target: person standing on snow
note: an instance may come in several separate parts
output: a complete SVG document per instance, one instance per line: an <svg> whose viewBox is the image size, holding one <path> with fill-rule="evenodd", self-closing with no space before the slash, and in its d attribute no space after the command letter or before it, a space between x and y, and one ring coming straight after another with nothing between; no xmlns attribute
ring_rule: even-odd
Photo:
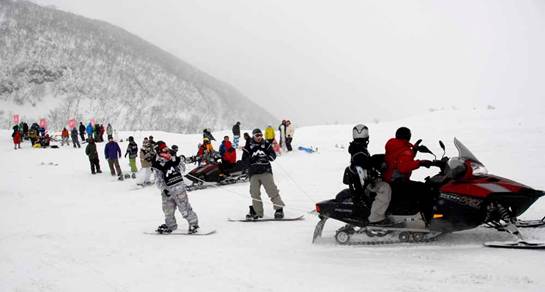
<svg viewBox="0 0 545 292"><path fill-rule="evenodd" d="M90 123L92 122L89 122L86 128L87 138L88 139L93 138L93 132L94 128L92 124ZM94 138L95 142L97 141Z"/></svg>
<svg viewBox="0 0 545 292"><path fill-rule="evenodd" d="M91 173L93 174L98 173L102 173L100 167L98 154L96 146L94 139L93 139L91 135L88 139L88 143L85 150L87 156L88 156L90 163L91 169Z"/></svg>
<svg viewBox="0 0 545 292"><path fill-rule="evenodd" d="M390 204L392 191L389 184L383 181L379 176L377 171L373 166L370 155L367 148L369 141L369 136L368 127L362 124L359 124L353 127L353 140L348 147L348 151L351 156L350 164L345 173L345 183L349 184L351 193L353 198L353 202L357 209L362 209L364 204L363 198L373 191L376 195L371 207L370 214L368 218L369 225L382 226L388 226L392 223L386 216L386 212Z"/></svg>
<svg viewBox="0 0 545 292"><path fill-rule="evenodd" d="M141 172L143 172L143 177L139 184L139 185L143 186L149 184L150 184L150 179L152 171L151 170L151 165L152 159L154 156L154 154L151 148L151 146L147 137L143 139L143 142L140 151Z"/></svg>
<svg viewBox="0 0 545 292"><path fill-rule="evenodd" d="M188 233L195 233L199 230L197 214L193 211L189 202L183 178L183 172L185 172L185 166L181 158L182 157L172 156L166 144L162 141L157 141L157 155L153 158L152 167L156 175L156 185L161 190L162 202L162 207L165 217L165 224L160 225L155 232L162 234L167 234L177 229L178 226L175 217L176 207L189 224Z"/></svg>
<svg viewBox="0 0 545 292"><path fill-rule="evenodd" d="M285 205L281 198L272 173L272 167L270 162L275 160L276 155L272 148L271 144L263 139L263 135L260 129L254 129L252 133L254 138L247 144L243 150L243 160L247 161L247 165L249 165L250 188L250 192L252 199L252 204L249 208L249 212L245 218L256 220L263 217L264 214L260 188L262 184L271 200L275 211L274 215L275 219L280 219L284 217L283 208Z"/></svg>
<svg viewBox="0 0 545 292"><path fill-rule="evenodd" d="M117 159L121 158L121 150L117 142L113 141L113 136L106 145L104 150L105 156L108 161L108 163L110 170L112 176L115 176L117 170L117 175L119 180L124 180L123 175L119 164L119 160ZM114 167L115 165L115 169L114 171Z"/></svg>
<svg viewBox="0 0 545 292"><path fill-rule="evenodd" d="M66 144L69 146L69 133L67 129L65 128L64 127L61 133L61 138L62 138L61 142L61 146L65 146L63 145Z"/></svg>
<svg viewBox="0 0 545 292"><path fill-rule="evenodd" d="M21 145L22 136L18 126L14 126L13 128L12 139L13 137L14 149L16 150L17 148L21 149Z"/></svg>
<svg viewBox="0 0 545 292"><path fill-rule="evenodd" d="M74 126L71 131L71 137L74 149L75 148L81 148L81 146L78 137L78 131Z"/></svg>
<svg viewBox="0 0 545 292"><path fill-rule="evenodd" d="M82 143L86 141L85 138L86 127L84 126L82 122L80 122L79 127L79 133L81 140Z"/></svg>
<svg viewBox="0 0 545 292"><path fill-rule="evenodd" d="M287 151L292 151L292 147L291 144L293 139L294 133L294 127L290 120L286 121L286 128L285 139Z"/></svg>
<svg viewBox="0 0 545 292"><path fill-rule="evenodd" d="M240 136L240 123L238 120L237 123L233 126L232 130L233 134L233 146L236 150L238 148Z"/></svg>
<svg viewBox="0 0 545 292"><path fill-rule="evenodd" d="M287 121L283 120L282 121L278 128L279 132L279 144L281 148L285 149L285 145L286 129L286 122Z"/></svg>
<svg viewBox="0 0 545 292"><path fill-rule="evenodd" d="M129 156L129 162L131 169L132 175L131 175L133 179L136 178L136 174L138 170L136 164L136 158L138 154L138 147L132 136L128 137L129 143L126 152L124 156L126 158L128 154Z"/></svg>
<svg viewBox="0 0 545 292"><path fill-rule="evenodd" d="M109 137L113 137L113 129L110 123L108 123L106 131L108 139Z"/></svg>
<svg viewBox="0 0 545 292"><path fill-rule="evenodd" d="M265 140L272 144L275 139L275 132L274 128L270 125L265 129Z"/></svg>

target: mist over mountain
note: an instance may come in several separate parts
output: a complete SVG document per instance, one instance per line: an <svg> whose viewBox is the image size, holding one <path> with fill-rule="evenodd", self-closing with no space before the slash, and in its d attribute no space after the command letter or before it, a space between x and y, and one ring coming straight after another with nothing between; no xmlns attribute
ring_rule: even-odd
<svg viewBox="0 0 545 292"><path fill-rule="evenodd" d="M7 128L13 114L20 114L23 120L33 121L43 117L48 119L50 127L63 127L70 118L87 121L94 117L98 123L111 122L115 128L127 130L161 130L186 133L199 131L205 128L217 129L230 127L235 121L240 120L244 127L262 127L277 120L271 114L251 101L230 85L218 80L144 40L118 27L106 23L24 1L0 0L0 127Z"/></svg>

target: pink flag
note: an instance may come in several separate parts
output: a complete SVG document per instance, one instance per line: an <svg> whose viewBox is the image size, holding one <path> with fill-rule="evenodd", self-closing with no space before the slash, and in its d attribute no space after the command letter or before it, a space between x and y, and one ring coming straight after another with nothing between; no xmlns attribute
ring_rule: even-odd
<svg viewBox="0 0 545 292"><path fill-rule="evenodd" d="M95 122L95 118L91 118L90 121L93 126L94 126L96 121Z"/></svg>
<svg viewBox="0 0 545 292"><path fill-rule="evenodd" d="M75 128L76 126L76 120L74 119L70 119L68 122L69 129L70 128Z"/></svg>
<svg viewBox="0 0 545 292"><path fill-rule="evenodd" d="M47 125L47 120L45 118L41 118L43 119L40 119L39 123L40 127L46 129L48 124Z"/></svg>
<svg viewBox="0 0 545 292"><path fill-rule="evenodd" d="M20 118L18 114L14 114L13 117L12 122L13 120L13 124L19 124L20 120Z"/></svg>

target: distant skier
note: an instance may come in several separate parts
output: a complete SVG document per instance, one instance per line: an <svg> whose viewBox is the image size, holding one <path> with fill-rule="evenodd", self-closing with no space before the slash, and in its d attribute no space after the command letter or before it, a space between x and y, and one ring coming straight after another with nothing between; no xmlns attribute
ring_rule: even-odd
<svg viewBox="0 0 545 292"><path fill-rule="evenodd" d="M286 128L286 120L282 120L282 121L278 128L279 132L279 144L282 149L285 149Z"/></svg>
<svg viewBox="0 0 545 292"><path fill-rule="evenodd" d="M293 139L294 133L295 130L293 124L291 123L292 122L288 120L286 121L285 136L285 142L287 150L288 151L292 151L292 146L291 144Z"/></svg>
<svg viewBox="0 0 545 292"><path fill-rule="evenodd" d="M63 145L66 144L69 146L69 133L67 129L65 128L64 127L61 133L61 138L62 138L61 142L61 146L65 146Z"/></svg>
<svg viewBox="0 0 545 292"><path fill-rule="evenodd" d="M85 138L86 127L84 126L82 122L80 122L79 127L79 133L81 140L82 143L86 141Z"/></svg>
<svg viewBox="0 0 545 292"><path fill-rule="evenodd" d="M106 145L104 149L105 156L108 161L108 163L110 170L112 176L115 176L117 171L117 174L119 180L124 180L122 172L119 164L119 160L117 159L121 158L121 150L117 142L113 141L113 136ZM115 166L115 171L114 169Z"/></svg>
<svg viewBox="0 0 545 292"><path fill-rule="evenodd" d="M78 136L78 131L74 126L71 131L71 137L74 149L75 148L81 148L81 147Z"/></svg>
<svg viewBox="0 0 545 292"><path fill-rule="evenodd" d="M141 171L143 176L139 184L143 186L149 184L152 171L151 170L151 166L152 158L154 157L154 153L151 148L148 138L144 138L140 152Z"/></svg>
<svg viewBox="0 0 545 292"><path fill-rule="evenodd" d="M132 178L136 178L136 174L138 170L136 164L136 158L138 155L138 147L132 136L131 135L128 139L129 143L125 154L124 157L126 158L128 154L129 156L129 163L131 168Z"/></svg>
<svg viewBox="0 0 545 292"><path fill-rule="evenodd" d="M91 169L91 173L93 174L98 173L102 173L101 168L100 170L99 158L96 145L94 140L91 135L88 139L88 143L85 150L90 162Z"/></svg>
<svg viewBox="0 0 545 292"><path fill-rule="evenodd" d="M206 129L204 129L203 132L203 139L206 138L210 140L208 141L215 141L215 139L212 134L210 130Z"/></svg>
<svg viewBox="0 0 545 292"><path fill-rule="evenodd" d="M12 139L13 137L14 148L15 150L19 148L20 149L21 149L21 145L22 136L18 126L14 126L13 128Z"/></svg>
<svg viewBox="0 0 545 292"><path fill-rule="evenodd" d="M236 150L238 148L240 136L240 121L237 121L235 125L234 125L232 129L233 137L233 146Z"/></svg>
<svg viewBox="0 0 545 292"><path fill-rule="evenodd" d="M178 226L175 217L176 207L188 222L189 226L188 233L195 233L199 230L197 214L193 211L189 202L183 178L183 174L185 167L181 157L172 156L166 144L162 141L157 141L157 155L153 158L152 167L156 175L156 185L161 190L162 202L162 206L165 217L165 224L160 225L156 231L162 234L167 234L177 229Z"/></svg>
<svg viewBox="0 0 545 292"><path fill-rule="evenodd" d="M249 212L245 218L256 220L263 217L264 213L263 208L263 203L261 199L261 185L263 185L267 194L271 200L275 211L274 216L277 220L284 217L283 208L285 205L280 196L279 191L274 181L272 170L271 161L275 160L276 155L272 148L271 144L263 139L263 135L260 129L254 129L252 133L253 137L243 150L243 160L247 161L249 166L250 188L250 192L252 199L252 204L249 208Z"/></svg>
<svg viewBox="0 0 545 292"><path fill-rule="evenodd" d="M368 220L370 225L381 226L387 226L393 224L386 215L386 212L390 204L392 191L388 183L384 182L379 176L377 170L373 168L371 157L367 148L369 141L369 134L368 127L362 124L359 124L353 127L353 140L348 147L348 151L351 156L350 165L347 169L348 173L345 173L345 183L349 184L351 193L353 198L353 202L357 209L362 209L364 204L364 197L369 195L372 192L376 194L375 198L371 206L370 214Z"/></svg>
<svg viewBox="0 0 545 292"><path fill-rule="evenodd" d="M86 127L87 139L93 138L93 134L94 128L90 121ZM96 139L92 139L95 141L96 143Z"/></svg>
<svg viewBox="0 0 545 292"><path fill-rule="evenodd" d="M275 132L274 128L270 125L265 129L265 138L268 142L272 144L275 139Z"/></svg>

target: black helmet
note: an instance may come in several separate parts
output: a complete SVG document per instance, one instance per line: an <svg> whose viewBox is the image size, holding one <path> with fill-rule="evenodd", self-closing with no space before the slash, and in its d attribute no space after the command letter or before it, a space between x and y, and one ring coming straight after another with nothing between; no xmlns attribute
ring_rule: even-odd
<svg viewBox="0 0 545 292"><path fill-rule="evenodd" d="M410 141L411 137L411 130L406 127L401 127L397 129L395 136L397 139L401 139L405 140Z"/></svg>
<svg viewBox="0 0 545 292"><path fill-rule="evenodd" d="M131 142L135 141L134 140L133 136L129 136L128 140Z"/></svg>
<svg viewBox="0 0 545 292"><path fill-rule="evenodd" d="M262 131L258 128L257 128L252 131L252 135L256 136L254 135L258 134L262 134Z"/></svg>

